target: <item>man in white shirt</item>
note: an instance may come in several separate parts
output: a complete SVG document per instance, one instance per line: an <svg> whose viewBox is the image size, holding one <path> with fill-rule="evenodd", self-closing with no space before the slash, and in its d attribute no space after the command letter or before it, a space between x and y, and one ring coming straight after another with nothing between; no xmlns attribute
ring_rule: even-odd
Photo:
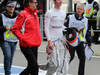
<svg viewBox="0 0 100 75"><path fill-rule="evenodd" d="M46 12L45 17L45 32L47 39L48 42L47 51L49 59L48 58L49 63L48 61L49 67L47 69L47 74L45 75L52 75L56 72L57 75L67 75L68 66L69 58L69 52L66 46L63 42L65 42L67 41L63 39L65 38L61 38L63 37L63 33L62 30L64 29L64 25L63 25L65 20L66 14L65 12L60 9L62 8L60 8L62 4L62 0L53 0L54 4L54 7L48 11ZM52 52L49 52L50 51Z"/></svg>

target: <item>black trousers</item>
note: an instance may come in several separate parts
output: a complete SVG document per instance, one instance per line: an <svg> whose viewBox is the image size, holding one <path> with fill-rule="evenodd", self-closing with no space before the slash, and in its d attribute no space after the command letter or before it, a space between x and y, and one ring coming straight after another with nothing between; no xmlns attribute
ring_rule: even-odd
<svg viewBox="0 0 100 75"><path fill-rule="evenodd" d="M78 75L84 75L85 63L85 54L84 45L83 44L79 44L77 47L73 47L69 46L69 51L71 56L70 63L74 58L75 54L75 50L77 54L79 59L79 64Z"/></svg>
<svg viewBox="0 0 100 75"><path fill-rule="evenodd" d="M38 67L37 58L38 50L37 52L38 47L24 47L20 46L21 51L25 57L28 63L27 67L25 67L27 68L23 70L19 75L30 75L28 74L33 75L38 75Z"/></svg>
<svg viewBox="0 0 100 75"><path fill-rule="evenodd" d="M88 27L90 31L92 25L93 30L98 30L96 28L97 20L88 20ZM98 42L99 37L99 33L95 32L94 31L94 36L92 37L92 41L97 42Z"/></svg>

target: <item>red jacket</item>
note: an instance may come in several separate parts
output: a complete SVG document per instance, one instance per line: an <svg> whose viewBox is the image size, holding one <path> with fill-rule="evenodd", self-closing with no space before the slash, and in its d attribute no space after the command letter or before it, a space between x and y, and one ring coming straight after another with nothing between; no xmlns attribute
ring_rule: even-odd
<svg viewBox="0 0 100 75"><path fill-rule="evenodd" d="M33 47L37 46L37 47L41 45L41 36L40 32L39 19L37 13L37 9L33 10L31 8L27 7L28 8L24 8L26 9L24 10L18 14L18 16L12 29L12 32L16 35L20 42L20 46L29 47Z"/></svg>

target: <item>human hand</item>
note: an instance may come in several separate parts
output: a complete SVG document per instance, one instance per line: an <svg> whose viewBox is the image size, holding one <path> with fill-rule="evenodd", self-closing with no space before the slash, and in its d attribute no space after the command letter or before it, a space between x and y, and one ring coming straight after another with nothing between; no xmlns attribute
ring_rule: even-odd
<svg viewBox="0 0 100 75"><path fill-rule="evenodd" d="M88 46L88 49L92 47L90 46Z"/></svg>
<svg viewBox="0 0 100 75"><path fill-rule="evenodd" d="M11 29L8 25L6 28L6 30L10 30Z"/></svg>
<svg viewBox="0 0 100 75"><path fill-rule="evenodd" d="M97 12L97 10L93 10L93 14L96 14Z"/></svg>
<svg viewBox="0 0 100 75"><path fill-rule="evenodd" d="M54 47L52 42L51 41L50 39L48 42L48 46L52 51Z"/></svg>

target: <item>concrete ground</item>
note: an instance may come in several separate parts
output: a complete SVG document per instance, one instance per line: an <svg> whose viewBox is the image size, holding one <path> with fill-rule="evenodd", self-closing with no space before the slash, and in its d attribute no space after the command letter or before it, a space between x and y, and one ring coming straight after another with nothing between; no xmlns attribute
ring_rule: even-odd
<svg viewBox="0 0 100 75"><path fill-rule="evenodd" d="M92 43L92 49L94 52L94 54L92 55L96 56L100 56L100 44L96 44ZM39 51L43 51L43 53L46 49L45 48L47 44L47 42L42 42L41 46L39 47Z"/></svg>
<svg viewBox="0 0 100 75"><path fill-rule="evenodd" d="M94 45L93 43L92 48L94 51L94 52L98 52L93 54L95 55L91 58L91 60L90 61L86 60L85 73L85 75L100 75L100 56L96 56L99 55L100 46L98 45ZM23 55L19 49L18 45L17 48L17 50L16 50L13 62L13 65L22 67L26 67L27 65L26 59L25 59ZM43 42L41 46L39 48L38 58L38 62L39 64L43 64L47 62L46 58L47 56L45 52L45 49L47 42ZM68 74L75 75L77 75L78 69L79 59L78 61L77 54L74 59L70 65L69 68ZM1 49L0 52L0 64L3 64L3 57Z"/></svg>

